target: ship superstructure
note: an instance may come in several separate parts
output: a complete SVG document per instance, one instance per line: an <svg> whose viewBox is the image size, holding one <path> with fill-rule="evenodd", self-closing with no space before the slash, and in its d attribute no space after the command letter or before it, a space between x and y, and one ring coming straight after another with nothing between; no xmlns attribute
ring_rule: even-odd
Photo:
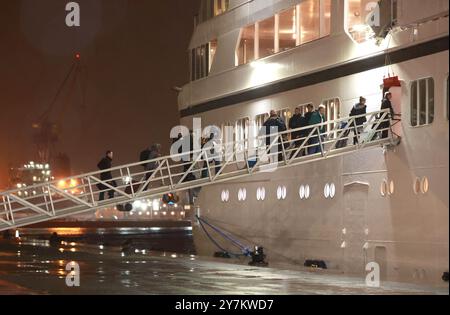
<svg viewBox="0 0 450 315"><path fill-rule="evenodd" d="M287 125L297 107L303 112L308 104L326 106L326 120L345 119L361 96L367 99L368 112L379 111L384 92L391 90L396 118L392 122L392 133L401 138L401 144L391 149L381 147L296 167L203 188L197 203L198 211L205 218L231 235L265 247L272 261L300 265L308 261L321 261L330 269L348 274L365 275L368 263L375 262L380 266L383 280L396 280L414 283L442 283L441 275L448 270L448 182L449 117L448 96L448 1L391 0L387 1L345 0L235 0L225 1L203 1L189 49L191 69L191 81L183 87L179 95L180 124L193 128L193 118L201 118L202 127L214 125L223 131L232 126L234 133L222 133L222 143L239 143L253 137L274 109ZM209 256L220 249L199 229L195 234L199 253ZM234 248L232 244L216 235L221 248ZM371 131L366 128L363 132L367 136Z"/></svg>

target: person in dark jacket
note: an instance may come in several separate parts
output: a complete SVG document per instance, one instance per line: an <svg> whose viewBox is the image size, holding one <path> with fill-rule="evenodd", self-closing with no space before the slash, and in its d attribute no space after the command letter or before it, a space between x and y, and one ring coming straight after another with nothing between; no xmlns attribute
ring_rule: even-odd
<svg viewBox="0 0 450 315"><path fill-rule="evenodd" d="M157 159L161 157L161 145L159 144L153 144L151 147L145 150L141 153L141 162L149 161ZM156 170L160 163L156 162L150 162L143 165L144 169L146 173L145 177L145 181L147 181L153 174L154 170ZM145 192L147 190L149 185L148 185L144 188Z"/></svg>
<svg viewBox="0 0 450 315"><path fill-rule="evenodd" d="M263 127L264 135L266 138L266 145L269 147L273 141L272 136L273 135L283 132L287 131L287 128L285 122L280 118L276 112L276 111L272 110L270 113L270 116L268 120L264 123ZM281 152L283 151L281 139L279 140L278 153L279 151L278 160L279 161L283 160L283 155ZM273 152L269 152L270 155Z"/></svg>
<svg viewBox="0 0 450 315"><path fill-rule="evenodd" d="M308 104L307 107L307 111L304 116L306 125L309 125L309 123L314 112L315 112L315 108L313 104ZM313 131L310 129L305 129L303 132L303 138L307 138L310 134Z"/></svg>
<svg viewBox="0 0 450 315"><path fill-rule="evenodd" d="M117 185L113 178L112 174L110 170L112 167L113 156L113 152L111 151L107 151L105 157L98 163L97 167L101 170L106 170L100 174L100 180L114 187L117 187ZM99 195L99 201L103 201L105 192L108 188L107 186L100 183L96 187L101 191ZM109 190L108 193L110 199L114 198L114 190Z"/></svg>
<svg viewBox="0 0 450 315"><path fill-rule="evenodd" d="M350 113L350 117L356 117L354 123L352 124L351 128L353 128L354 134L354 145L360 144L359 143L359 136L363 131L364 133L364 125L367 121L367 120L366 116L361 117L357 117L358 116L365 115L367 114L367 108L366 101L367 101L364 97L360 97L359 103L355 105L352 109Z"/></svg>
<svg viewBox="0 0 450 315"><path fill-rule="evenodd" d="M382 130L381 134L381 138L384 139L388 138L391 125L391 121L390 120L394 118L395 114L392 104L392 93L390 92L386 92L381 106L381 110L384 110L389 109L390 111L390 115L388 115L380 125L378 130ZM378 118L381 119L381 117Z"/></svg>
<svg viewBox="0 0 450 315"><path fill-rule="evenodd" d="M309 144L310 145L309 150L308 149L310 155L316 154L322 152L322 145L320 145L320 143L319 136L322 141L323 142L325 131L326 133L326 126L324 125L320 127L318 132L316 132L315 136L310 139ZM326 121L325 114L326 108L324 105L320 105L318 110L314 112L311 116L309 123L310 126L312 126L325 123Z"/></svg>

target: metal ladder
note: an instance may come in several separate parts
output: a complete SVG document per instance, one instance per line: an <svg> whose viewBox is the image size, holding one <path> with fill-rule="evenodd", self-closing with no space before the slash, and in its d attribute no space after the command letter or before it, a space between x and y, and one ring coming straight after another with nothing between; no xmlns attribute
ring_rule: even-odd
<svg viewBox="0 0 450 315"><path fill-rule="evenodd" d="M395 145L395 141L391 128L381 129L382 123L391 121L388 109L355 117L339 119L299 129L248 138L238 142L219 144L194 151L162 157L154 160L115 167L109 170L98 171L68 178L63 181L76 184L68 189L60 186L61 181L53 181L26 187L18 188L0 193L0 231L7 230L111 207L144 199L155 198L168 194L248 177L255 174L310 163L356 152L375 146L386 146ZM365 132L359 134L354 125L355 119L366 116L367 120L363 127ZM110 200L99 201L99 194L113 191L115 196ZM107 171L113 173L113 180L101 181L101 174ZM303 139L290 139L291 134L296 131L303 132ZM389 131L389 136L383 139L375 137L383 131ZM312 155L306 153L313 147L320 148L320 152ZM156 165L154 169L146 171L144 166L150 163ZM200 173L204 176L192 177L192 173ZM356 132L357 144L352 143ZM189 161L186 157L193 157Z"/></svg>

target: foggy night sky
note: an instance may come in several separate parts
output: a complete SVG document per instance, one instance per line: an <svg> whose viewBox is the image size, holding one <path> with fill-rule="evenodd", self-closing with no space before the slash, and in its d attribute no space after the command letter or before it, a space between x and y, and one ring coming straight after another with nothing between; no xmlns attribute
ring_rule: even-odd
<svg viewBox="0 0 450 315"><path fill-rule="evenodd" d="M180 86L188 81L188 62L187 49L193 29L193 16L198 12L199 0L78 0L81 7L81 28L68 28L65 23L66 14L65 6L70 0L5 0L0 3L0 188L6 186L8 163L14 162L22 164L37 157L32 141L32 125L48 107L72 64L75 52L81 52L83 71L73 88L66 86L57 102L50 118L63 126L61 140L56 149L69 155L74 173L96 170L96 164L108 148L115 151L115 165L138 161L140 151L154 142L162 144L166 153L169 148L169 132L179 121L176 92L172 90L172 86ZM85 87L85 105L82 100L83 88L81 82Z"/></svg>

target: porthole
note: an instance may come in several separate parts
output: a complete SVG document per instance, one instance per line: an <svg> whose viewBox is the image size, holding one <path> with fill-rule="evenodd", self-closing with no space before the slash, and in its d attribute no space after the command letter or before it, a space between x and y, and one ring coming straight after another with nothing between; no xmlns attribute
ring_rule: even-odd
<svg viewBox="0 0 450 315"><path fill-rule="evenodd" d="M310 197L310 187L311 186L307 185L305 187L305 199L309 199Z"/></svg>
<svg viewBox="0 0 450 315"><path fill-rule="evenodd" d="M227 202L229 201L229 191L227 190L223 190L221 194L221 198L222 202L226 203Z"/></svg>
<svg viewBox="0 0 450 315"><path fill-rule="evenodd" d="M428 193L429 189L429 181L427 177L424 177L421 182L421 192L424 194Z"/></svg>
<svg viewBox="0 0 450 315"><path fill-rule="evenodd" d="M239 189L238 194L238 200L241 201L245 201L247 196L247 192L245 188L243 189Z"/></svg>
<svg viewBox="0 0 450 315"><path fill-rule="evenodd" d="M299 189L299 196L301 200L305 199L305 186L303 185L301 185Z"/></svg>
<svg viewBox="0 0 450 315"><path fill-rule="evenodd" d="M282 187L280 186L278 186L277 191L277 199L280 200L282 199Z"/></svg>
<svg viewBox="0 0 450 315"><path fill-rule="evenodd" d="M327 183L324 188L324 196L327 200L330 196L330 185Z"/></svg>
<svg viewBox="0 0 450 315"><path fill-rule="evenodd" d="M330 198L333 199L335 197L336 193L336 187L334 183L330 184Z"/></svg>
<svg viewBox="0 0 450 315"><path fill-rule="evenodd" d="M266 197L266 191L264 187L262 187L260 191L261 192L260 199L262 201L264 201Z"/></svg>
<svg viewBox="0 0 450 315"><path fill-rule="evenodd" d="M264 201L266 196L266 192L264 187L262 187L257 189L257 200L260 201Z"/></svg>
<svg viewBox="0 0 450 315"><path fill-rule="evenodd" d="M421 180L418 178L416 178L414 182L413 189L414 192L417 196L421 191Z"/></svg>
<svg viewBox="0 0 450 315"><path fill-rule="evenodd" d="M390 195L394 195L395 191L395 185L394 181L391 180L389 183L388 190L389 188L388 194Z"/></svg>
<svg viewBox="0 0 450 315"><path fill-rule="evenodd" d="M386 197L388 193L388 184L386 180L383 180L382 184L381 182L380 192L383 197Z"/></svg>

